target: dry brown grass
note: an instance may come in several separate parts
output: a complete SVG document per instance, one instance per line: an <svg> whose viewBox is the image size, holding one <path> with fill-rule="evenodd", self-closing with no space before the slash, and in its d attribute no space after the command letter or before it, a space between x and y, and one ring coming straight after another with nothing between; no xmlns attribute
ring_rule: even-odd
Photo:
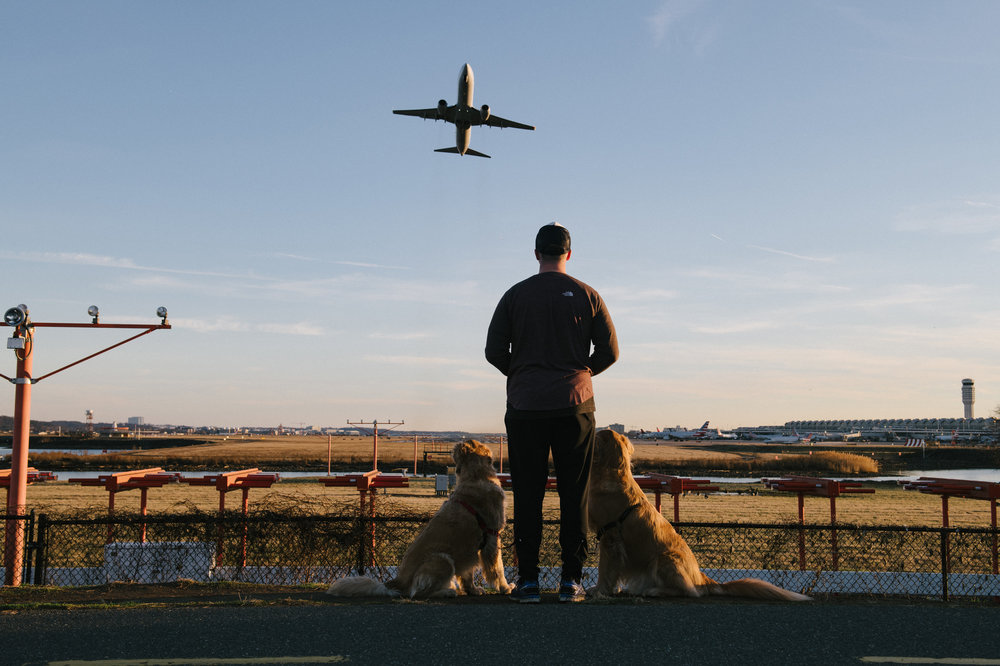
<svg viewBox="0 0 1000 666"><path fill-rule="evenodd" d="M853 454L826 452L778 455L757 453L728 445L724 451L705 444L637 442L635 459L638 474L646 467L693 477L723 470L750 477L788 474L825 475L814 471L825 469L833 477L876 471L869 458ZM267 461L311 463L315 469L325 470L328 440L324 437L290 437L286 438L222 439L189 447L154 449L108 455L110 465L172 468L171 461L200 464L206 469L253 467L268 469ZM760 484L724 484L723 489L733 494L688 495L681 499L681 520L704 522L794 522L797 518L797 499L794 495L767 490ZM870 485L878 490L874 495L844 495L837 500L837 521L845 523L918 525L935 526L941 525L941 501L937 496L925 495L884 483ZM108 494L101 488L66 483L73 473L56 471L60 482L36 484L28 488L28 507L40 512L61 513L86 509L98 513L107 512ZM356 490L328 488L314 480L280 481L269 489L253 489L250 493L251 507L308 506L321 510L324 506L359 500ZM193 508L209 512L218 509L219 495L215 489L184 484L174 484L148 490L149 513L177 512ZM443 499L434 495L433 480L416 477L409 488L392 489L378 497L402 502L418 511L434 512ZM332 439L333 460L352 464L357 471L371 469L373 445L370 436ZM990 525L989 502L955 499L948 505L951 525L984 527ZM395 461L412 468L414 445L413 439L380 437L379 462ZM806 499L806 521L829 523L829 500L810 497ZM140 493L129 491L117 495L116 506L119 511L136 511ZM31 452L31 465L44 470L46 461L56 461L60 455ZM555 515L558 509L557 495L550 493L545 508ZM663 514L672 517L672 498L668 495L662 496ZM239 508L239 492L227 496L227 508ZM423 439L417 442L418 471L422 469ZM194 478L204 473L195 471L183 473ZM499 444L492 443L495 458L499 453ZM438 455L434 459L444 463L448 458ZM746 493L752 486L757 495Z"/></svg>
<svg viewBox="0 0 1000 666"><path fill-rule="evenodd" d="M797 521L797 495L768 490L761 483L722 484L722 493L689 494L680 498L680 519L689 522L741 522L788 523ZM893 483L864 484L877 490L874 494L842 495L836 504L838 522L880 525L941 526L941 501L939 497L905 490ZM269 489L252 489L249 495L251 507L277 508L283 506L307 507L318 512L330 507L358 501L358 492L347 488L329 488L314 480L280 481ZM32 485L28 489L28 508L51 514L77 513L85 509L102 516L107 510L108 493L99 487L86 487L60 480ZM148 490L148 509L150 514L218 510L219 494L214 489L178 483ZM433 513L444 499L435 495L433 478L411 478L410 487L379 491L376 502L393 501L418 512ZM990 502L952 498L949 504L950 525L964 527L988 527L990 523ZM806 522L829 523L830 507L827 498L805 497ZM116 510L123 512L138 511L139 495L138 491L126 491L117 495ZM558 496L551 491L545 499L545 511L558 515ZM672 497L665 494L661 496L662 512L670 519L673 514ZM227 509L239 509L240 492L227 495ZM512 513L512 495L508 493L508 515ZM748 493L751 488L757 491L756 496ZM654 502L653 493L647 497Z"/></svg>

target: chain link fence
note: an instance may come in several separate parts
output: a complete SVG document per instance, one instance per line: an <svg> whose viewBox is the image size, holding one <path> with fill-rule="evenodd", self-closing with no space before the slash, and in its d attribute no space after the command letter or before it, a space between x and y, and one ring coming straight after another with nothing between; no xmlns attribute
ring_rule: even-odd
<svg viewBox="0 0 1000 666"><path fill-rule="evenodd" d="M294 510L184 514L159 516L121 515L101 518L32 516L25 519L24 583L59 586L87 586L119 581L158 583L182 579L288 585L329 582L345 575L364 574L383 580L391 578L406 548L432 514L415 513L404 507L382 503L377 515L360 511L356 503L298 516ZM746 577L762 578L785 588L812 595L881 595L926 597L1000 598L1000 578L997 574L997 531L990 528L910 528L897 526L703 523L675 523L707 575L720 582ZM557 519L544 520L540 585L548 589L557 588L561 576ZM517 580L512 524L502 534L503 555L509 581ZM597 584L597 543L591 536L591 566L585 570L584 586Z"/></svg>

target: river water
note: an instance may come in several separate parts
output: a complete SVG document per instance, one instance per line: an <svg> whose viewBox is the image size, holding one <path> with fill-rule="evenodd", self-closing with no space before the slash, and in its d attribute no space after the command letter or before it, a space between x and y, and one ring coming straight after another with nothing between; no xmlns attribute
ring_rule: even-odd
<svg viewBox="0 0 1000 666"><path fill-rule="evenodd" d="M1000 483L1000 469L988 468L980 469L918 470L899 475L867 477L841 477L833 474L827 477L842 480L876 482L901 482L912 481L922 477L932 477L974 481ZM711 476L705 477L694 474L691 478L708 479L711 483L732 484L760 483L761 477L719 477ZM108 471L79 470L60 470L56 472L57 479L64 480L71 478L94 478ZM38 449L47 453L65 453L84 456L113 452L99 449ZM307 478L327 476L326 472L285 470L278 472L283 479L306 477ZM177 472L185 476L196 477L219 473L214 471L199 471ZM0 447L0 457L11 454L11 448Z"/></svg>

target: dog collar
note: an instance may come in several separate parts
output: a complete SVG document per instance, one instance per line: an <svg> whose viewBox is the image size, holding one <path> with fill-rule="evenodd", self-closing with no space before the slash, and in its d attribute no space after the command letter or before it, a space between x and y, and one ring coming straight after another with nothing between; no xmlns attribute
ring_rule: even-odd
<svg viewBox="0 0 1000 666"><path fill-rule="evenodd" d="M641 504L639 503L628 506L617 519L605 525L597 531L597 538L599 542L608 530L621 526L630 513L637 509Z"/></svg>

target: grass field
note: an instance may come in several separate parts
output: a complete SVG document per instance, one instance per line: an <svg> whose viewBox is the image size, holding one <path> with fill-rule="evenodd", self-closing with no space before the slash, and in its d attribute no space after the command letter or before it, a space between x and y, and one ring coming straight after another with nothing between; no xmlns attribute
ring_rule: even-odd
<svg viewBox="0 0 1000 666"><path fill-rule="evenodd" d="M326 470L328 442L326 437L245 438L220 438L191 446L155 448L67 460L64 455L32 450L30 464L39 469L56 468L60 481L35 484L28 489L29 509L57 514L84 510L105 512L109 494L101 488L67 483L74 473L57 471L65 463L90 463L117 470L133 467L196 468L183 476L199 477L206 470L258 467L262 469L305 467ZM635 463L638 471L650 469L696 478L714 469L753 476L749 462L763 468L779 466L783 458L789 466L777 474L806 474L838 478L838 474L856 473L850 467L858 462L845 453L821 464L821 452L780 454L748 448L678 444L636 443ZM714 522L792 522L797 520L797 496L768 490L762 484L723 484L723 493L704 495L689 494L680 499L681 521ZM837 522L846 523L933 526L941 525L941 498L905 490L893 483L872 483L875 494L841 496L837 501ZM327 503L358 500L356 490L328 488L314 480L281 481L271 488L250 490L250 506L309 506L320 512ZM180 483L148 490L148 511L154 513L185 511L192 508L212 512L219 507L219 493L213 489ZM447 451L452 443L417 441L384 437L379 440L379 468L386 472L401 466L412 470L416 450L417 471L422 472L424 447ZM329 444L334 469L371 470L374 445L369 437L334 437ZM421 512L433 512L443 500L435 496L432 478L412 478L410 487L384 490L394 501L403 502ZM986 527L990 525L990 502L953 498L948 505L951 526ZM829 523L829 499L806 497L806 522ZM116 496L117 511L137 511L139 502L139 491L126 491ZM227 508L239 508L241 498L239 491L227 495ZM448 455L437 453L430 455L437 468L450 462ZM672 517L672 497L662 495L663 514ZM557 496L550 492L545 509L557 512ZM499 456L500 445L492 442L495 459ZM849 468L838 471L833 465L845 465Z"/></svg>
<svg viewBox="0 0 1000 666"><path fill-rule="evenodd" d="M704 495L690 494L680 498L680 519L689 522L745 522L788 523L797 521L797 499L795 495L767 490L760 484L726 484L721 488L727 492ZM843 496L837 499L837 518L839 523L921 526L941 526L941 499L935 496L904 490L895 484L873 483L865 486L876 489L874 494ZM277 482L271 489L252 489L249 495L251 507L280 506L310 507L320 512L326 504L357 501L358 493L352 489L330 488L311 480ZM28 488L29 509L56 514L89 510L102 515L107 510L108 494L102 488L84 487L60 481L35 484ZM214 489L183 484L171 484L148 490L148 510L151 514L181 512L194 508L205 511L218 509L219 495ZM380 491L378 498L390 498L395 503L404 503L420 512L434 512L444 499L435 496L433 479L412 478L410 488L397 488ZM949 521L952 526L988 527L990 523L990 502L953 498L949 503ZM829 499L806 497L805 502L806 522L822 524L829 523ZM116 497L116 510L120 512L138 511L139 491L125 491ZM557 512L559 500L553 491L546 498L546 511ZM673 504L670 495L662 495L662 512L672 518ZM227 496L227 508L239 509L240 492ZM745 494L751 487L759 492L755 495ZM508 492L508 515L513 497Z"/></svg>

